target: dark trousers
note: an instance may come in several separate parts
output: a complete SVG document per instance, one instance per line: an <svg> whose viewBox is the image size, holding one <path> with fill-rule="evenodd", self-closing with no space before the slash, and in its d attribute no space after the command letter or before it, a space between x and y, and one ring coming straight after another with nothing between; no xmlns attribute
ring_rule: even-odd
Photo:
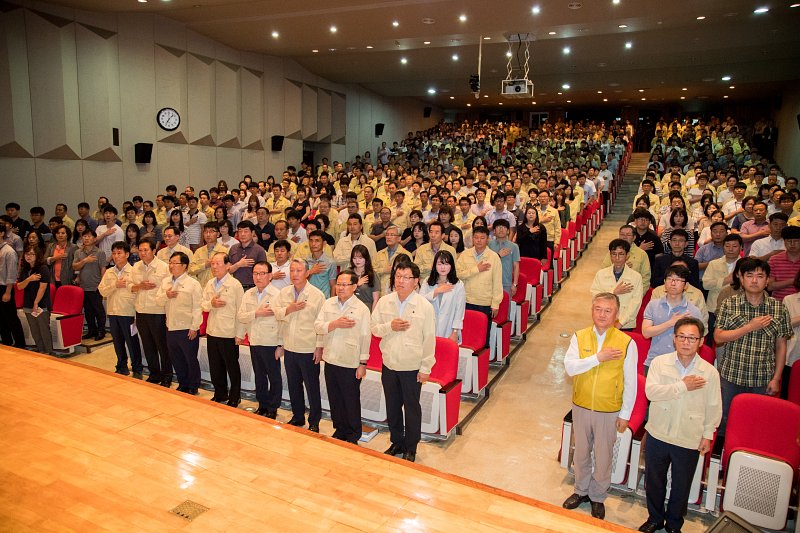
<svg viewBox="0 0 800 533"><path fill-rule="evenodd" d="M251 358L255 380L257 401L259 405L259 409L263 409L273 412L279 408L282 394L282 379L280 365L280 361L275 358L276 346L258 346L250 345Z"/></svg>
<svg viewBox="0 0 800 533"><path fill-rule="evenodd" d="M712 347L714 343L714 339L713 339L715 328L716 320L716 316L714 312L709 312L708 326L708 330L705 337L705 344L710 347Z"/></svg>
<svg viewBox="0 0 800 533"><path fill-rule="evenodd" d="M406 452L416 453L416 449L421 437L421 412L420 397L422 384L417 381L418 371L397 371L389 369L384 364L381 374L381 380L387 405L387 420L390 430L390 439L393 444L400 444L404 446Z"/></svg>
<svg viewBox="0 0 800 533"><path fill-rule="evenodd" d="M687 508L689 494L693 477L699 456L698 450L684 448L661 441L648 434L645 443L645 474L647 507L650 521L658 524L665 523L668 528L678 530L682 527ZM669 500L665 507L667 488L667 475L670 465L672 469L670 494Z"/></svg>
<svg viewBox="0 0 800 533"><path fill-rule="evenodd" d="M129 374L128 365L128 353L130 353L132 372L141 373L143 369L142 356L138 335L134 336L131 335L131 326L134 321L134 317L130 316L123 316L109 315L110 328L114 347L117 358L116 373L127 375Z"/></svg>
<svg viewBox="0 0 800 533"><path fill-rule="evenodd" d="M721 436L725 435L726 426L732 400L737 395L743 393L766 394L766 386L748 387L735 384L720 376L720 382L722 402L723 413L721 422L718 428L718 435Z"/></svg>
<svg viewBox="0 0 800 533"><path fill-rule="evenodd" d="M92 291L85 291L83 305L85 318L87 325L87 333L93 336L105 334L106 313L102 300L102 295L96 290Z"/></svg>
<svg viewBox="0 0 800 533"><path fill-rule="evenodd" d="M787 364L784 368L782 375L780 399L787 399L788 397L790 379L791 371L791 365Z"/></svg>
<svg viewBox="0 0 800 533"><path fill-rule="evenodd" d="M200 369L198 359L199 341L200 337L197 334L191 341L188 337L189 330L178 330L176 331L167 331L166 337L169 355L173 367L180 387L194 389L200 388L200 378L201 380Z"/></svg>
<svg viewBox="0 0 800 533"><path fill-rule="evenodd" d="M477 311L487 316L486 345L489 346L492 319L493 319L491 306L484 306L467 303L465 309Z"/></svg>
<svg viewBox="0 0 800 533"><path fill-rule="evenodd" d="M160 382L172 379L172 367L169 358L166 337L166 318L164 314L152 314L136 313L136 323L141 339L150 375L150 381Z"/></svg>
<svg viewBox="0 0 800 533"><path fill-rule="evenodd" d="M236 402L240 401L241 373L238 360L239 351L234 338L224 338L207 335L207 350L211 379L214 389L214 399L221 401L229 401ZM228 378L230 378L230 390L228 390Z"/></svg>
<svg viewBox="0 0 800 533"><path fill-rule="evenodd" d="M331 416L334 428L333 438L357 444L362 434L360 395L360 387L361 381L355 377L356 369L326 363L324 367L327 393L330 405Z"/></svg>
<svg viewBox="0 0 800 533"><path fill-rule="evenodd" d="M321 418L321 399L319 375L321 367L313 362L313 354L307 353L300 353L284 350L284 362L292 411L292 420L305 423L305 410L304 387L310 407L308 420L309 424L318 424Z"/></svg>
<svg viewBox="0 0 800 533"><path fill-rule="evenodd" d="M0 337L3 345L12 346L25 349L26 345L25 337L23 328L18 316L14 294L14 290L12 289L8 303L0 300ZM6 285L0 285L0 295L4 295L6 290Z"/></svg>

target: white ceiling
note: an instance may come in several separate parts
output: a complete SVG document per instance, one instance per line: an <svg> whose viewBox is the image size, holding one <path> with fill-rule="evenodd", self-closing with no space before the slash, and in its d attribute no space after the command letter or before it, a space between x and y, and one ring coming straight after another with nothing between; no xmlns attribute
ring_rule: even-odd
<svg viewBox="0 0 800 533"><path fill-rule="evenodd" d="M315 74L335 82L359 84L385 96L411 96L448 108L460 108L475 101L467 83L470 74L477 72L479 43L483 44L482 65L482 104L533 107L532 100L506 100L499 98L501 80L506 78L508 34L530 34L530 79L534 82L537 105L574 104L633 103L645 98L652 101L677 101L681 98L746 99L777 95L790 80L800 80L800 9L791 0L705 0L701 1L621 0L617 5L610 0L508 0L502 1L468 0L186 0L50 0L57 4L94 11L155 12L182 22L190 28L237 49L291 57ZM769 12L755 15L754 8L769 6ZM513 47L513 63L517 65L517 47ZM534 5L540 8L539 15L531 12ZM730 74L731 82L720 79ZM570 90L560 89L567 82Z"/></svg>

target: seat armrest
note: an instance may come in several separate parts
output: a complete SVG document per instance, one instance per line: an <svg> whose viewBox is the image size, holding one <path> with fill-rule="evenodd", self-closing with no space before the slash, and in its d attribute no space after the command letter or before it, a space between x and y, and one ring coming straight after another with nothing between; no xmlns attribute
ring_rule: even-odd
<svg viewBox="0 0 800 533"><path fill-rule="evenodd" d="M452 390L461 383L461 379L456 379L441 387L439 393L442 394L446 394Z"/></svg>
<svg viewBox="0 0 800 533"><path fill-rule="evenodd" d="M54 316L54 317L57 321L64 320L76 317L83 317L83 314L79 313L78 314L66 315L56 314L58 313L53 312Z"/></svg>

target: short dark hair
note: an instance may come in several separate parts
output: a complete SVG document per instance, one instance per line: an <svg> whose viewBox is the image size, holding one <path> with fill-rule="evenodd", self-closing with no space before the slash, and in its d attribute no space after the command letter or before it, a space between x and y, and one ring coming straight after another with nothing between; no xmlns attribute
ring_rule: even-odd
<svg viewBox="0 0 800 533"><path fill-rule="evenodd" d="M610 252L618 248L622 248L626 254L630 252L631 247L629 242L623 239L616 238L612 240L609 244L608 248Z"/></svg>
<svg viewBox="0 0 800 533"><path fill-rule="evenodd" d="M679 277L685 281L688 281L691 276L691 271L685 266L677 264L673 264L666 269L664 277L665 279L671 275Z"/></svg>
<svg viewBox="0 0 800 533"><path fill-rule="evenodd" d="M117 249L121 249L127 253L130 253L130 245L125 241L117 241L112 244L111 249L112 251Z"/></svg>
<svg viewBox="0 0 800 533"><path fill-rule="evenodd" d="M776 220L781 220L784 222L788 222L789 217L784 213L780 212L776 212L769 216L769 221L772 222Z"/></svg>
<svg viewBox="0 0 800 533"><path fill-rule="evenodd" d="M754 257L746 257L739 260L739 272L743 277L746 273L761 269L768 277L770 274L770 267L768 262Z"/></svg>
<svg viewBox="0 0 800 533"><path fill-rule="evenodd" d="M492 225L493 229L497 229L499 227L505 227L506 229L510 229L510 225L508 221L504 219L498 219L494 221Z"/></svg>
<svg viewBox="0 0 800 533"><path fill-rule="evenodd" d="M705 334L705 329L702 321L694 317L684 317L675 322L673 329L674 332L677 332L681 327L689 325L697 327L700 337L703 337Z"/></svg>
<svg viewBox="0 0 800 533"><path fill-rule="evenodd" d="M713 230L714 228L720 226L724 226L726 230L726 231L730 229L728 225L724 222L718 221L719 222L715 222L710 225L710 230L714 231Z"/></svg>
<svg viewBox="0 0 800 533"><path fill-rule="evenodd" d="M743 246L743 241L742 237L738 234L728 234L723 240L723 246L725 242L731 242L733 241L738 242L740 246Z"/></svg>
<svg viewBox="0 0 800 533"><path fill-rule="evenodd" d="M677 228L673 230L672 231L670 235L670 240L674 237L683 237L688 243L689 239L689 236L688 232L684 229L681 228Z"/></svg>
<svg viewBox="0 0 800 533"><path fill-rule="evenodd" d="M264 265L267 267L267 271L270 273L272 272L272 268L271 264L267 261L259 261L254 263L253 268L253 270L256 266L260 265Z"/></svg>
<svg viewBox="0 0 800 533"><path fill-rule="evenodd" d="M473 227L473 235L478 234L478 233L486 235L488 237L490 233L488 229L484 226L477 226Z"/></svg>
<svg viewBox="0 0 800 533"><path fill-rule="evenodd" d="M84 208L86 209L90 209L90 205L86 202L80 202L77 206L78 209Z"/></svg>
<svg viewBox="0 0 800 533"><path fill-rule="evenodd" d="M14 209L18 211L21 209L21 205L15 202L10 202L6 204L5 207L6 210L10 209Z"/></svg>
<svg viewBox="0 0 800 533"><path fill-rule="evenodd" d="M102 209L103 213L110 212L114 214L115 216L118 215L118 211L113 205L109 204L105 204Z"/></svg>
<svg viewBox="0 0 800 533"><path fill-rule="evenodd" d="M143 244L148 244L150 248L153 252L157 250L157 245L156 240L152 237L143 237L139 239L138 244L140 246Z"/></svg>
<svg viewBox="0 0 800 533"><path fill-rule="evenodd" d="M276 241L273 246L273 250L280 248L282 248L288 251L291 251L291 245L288 240L282 239L277 241Z"/></svg>
<svg viewBox="0 0 800 533"><path fill-rule="evenodd" d="M36 214L37 215L43 216L45 215L45 211L43 207L39 206L35 206L30 209L30 214L32 215Z"/></svg>
<svg viewBox="0 0 800 533"><path fill-rule="evenodd" d="M251 231L255 232L255 228L253 223L251 221L247 220L242 220L244 221L240 221L237 225L237 229L248 229Z"/></svg>
<svg viewBox="0 0 800 533"><path fill-rule="evenodd" d="M359 279L357 274L352 270L348 269L344 270L342 270L338 275L337 277L342 275L346 275L350 278L350 282L353 284L357 284Z"/></svg>
<svg viewBox="0 0 800 533"><path fill-rule="evenodd" d="M163 230L163 234L164 233L169 230L172 230L175 235L181 235L181 232L179 228L175 226L168 226Z"/></svg>

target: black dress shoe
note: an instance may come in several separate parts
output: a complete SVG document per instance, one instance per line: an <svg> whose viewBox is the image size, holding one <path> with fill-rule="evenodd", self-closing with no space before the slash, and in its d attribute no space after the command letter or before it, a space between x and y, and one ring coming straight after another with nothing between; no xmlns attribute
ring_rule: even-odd
<svg viewBox="0 0 800 533"><path fill-rule="evenodd" d="M253 413L259 416L266 416L267 410L265 409L259 408Z"/></svg>
<svg viewBox="0 0 800 533"><path fill-rule="evenodd" d="M146 381L149 383L160 383L161 380L157 377L151 374Z"/></svg>
<svg viewBox="0 0 800 533"><path fill-rule="evenodd" d="M674 528L666 527L665 530L668 533L681 533L681 529L679 528Z"/></svg>
<svg viewBox="0 0 800 533"><path fill-rule="evenodd" d="M198 393L198 389L196 388L187 388L186 391L188 394L193 395L197 395Z"/></svg>
<svg viewBox="0 0 800 533"><path fill-rule="evenodd" d="M564 501L562 505L565 509L575 509L583 503L591 502L587 494L582 496L574 493Z"/></svg>
<svg viewBox="0 0 800 533"><path fill-rule="evenodd" d="M265 415L263 415L267 418L275 420L277 417L277 411L266 411Z"/></svg>
<svg viewBox="0 0 800 533"><path fill-rule="evenodd" d="M160 385L163 387L167 388L171 388L172 381L171 380L164 380L160 382Z"/></svg>
<svg viewBox="0 0 800 533"><path fill-rule="evenodd" d="M228 398L226 397L212 397L211 401L217 403L226 403L228 400Z"/></svg>
<svg viewBox="0 0 800 533"><path fill-rule="evenodd" d="M288 420L288 424L297 427L302 427L306 424L304 420L294 419L295 418Z"/></svg>
<svg viewBox="0 0 800 533"><path fill-rule="evenodd" d="M385 454L394 456L405 452L405 448L403 444L393 443L391 445L384 453Z"/></svg>
<svg viewBox="0 0 800 533"><path fill-rule="evenodd" d="M410 462L415 462L415 458L416 456L415 452L404 452L402 456L402 459Z"/></svg>
<svg viewBox="0 0 800 533"><path fill-rule="evenodd" d="M647 521L638 528L638 531L645 533L653 533L659 530L664 528L664 523L660 524L653 522L648 519Z"/></svg>
<svg viewBox="0 0 800 533"><path fill-rule="evenodd" d="M84 340L86 340L94 338L97 334L95 333L89 333L82 335L81 339Z"/></svg>
<svg viewBox="0 0 800 533"><path fill-rule="evenodd" d="M238 399L230 399L227 401L227 405L236 408L240 404L240 400Z"/></svg>
<svg viewBox="0 0 800 533"><path fill-rule="evenodd" d="M143 376L142 372L133 372L132 376L135 379L143 380Z"/></svg>
<svg viewBox="0 0 800 533"><path fill-rule="evenodd" d="M95 341L100 341L104 339L105 337L105 333L98 333L94 338Z"/></svg>
<svg viewBox="0 0 800 533"><path fill-rule="evenodd" d="M604 503L600 502L591 502L591 515L595 518L603 520L605 516L605 510Z"/></svg>
<svg viewBox="0 0 800 533"><path fill-rule="evenodd" d="M317 433L319 433L319 426L320 425L316 424L309 423L309 428L308 426L309 431Z"/></svg>
<svg viewBox="0 0 800 533"><path fill-rule="evenodd" d="M188 390L181 386L178 386L176 390L179 392L188 392L186 391Z"/></svg>

